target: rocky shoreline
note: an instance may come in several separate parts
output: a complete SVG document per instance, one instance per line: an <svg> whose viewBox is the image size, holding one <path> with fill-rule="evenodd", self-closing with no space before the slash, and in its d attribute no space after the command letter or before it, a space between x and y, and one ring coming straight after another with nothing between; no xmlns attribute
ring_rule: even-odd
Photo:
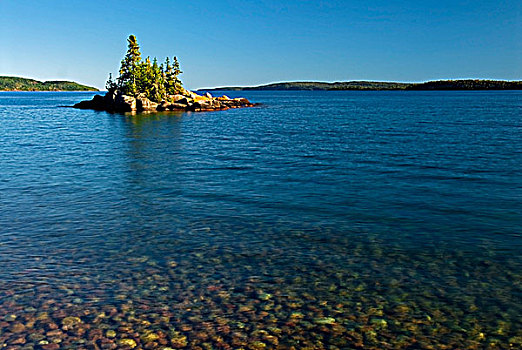
<svg viewBox="0 0 522 350"><path fill-rule="evenodd" d="M135 97L122 94L119 90L107 92L104 96L100 95L95 95L92 100L81 101L73 106L73 108L113 112L141 112L148 113L170 111L209 111L226 110L232 108L253 107L257 105L244 98L236 98L232 99L225 95L218 97L213 97L209 92L202 96L186 90L181 94L168 96L168 100L158 103L150 100L142 95Z"/></svg>

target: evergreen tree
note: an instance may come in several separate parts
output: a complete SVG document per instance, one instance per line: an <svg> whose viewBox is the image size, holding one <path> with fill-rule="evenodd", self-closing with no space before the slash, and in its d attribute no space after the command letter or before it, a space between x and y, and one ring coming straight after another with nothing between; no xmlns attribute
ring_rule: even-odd
<svg viewBox="0 0 522 350"><path fill-rule="evenodd" d="M107 82L106 83L106 87L107 91L112 92L117 89L118 86L117 86L116 82L114 82L112 77L112 73L109 73L109 77Z"/></svg>
<svg viewBox="0 0 522 350"><path fill-rule="evenodd" d="M139 92L137 88L137 75L138 67L141 61L141 55L137 41L136 37L134 35L130 35L128 39L128 49L126 54L124 58L121 63L118 81L118 85L124 94L128 94L134 96Z"/></svg>
<svg viewBox="0 0 522 350"><path fill-rule="evenodd" d="M155 101L159 101L163 100L166 94L164 81L163 77L163 73L160 68L158 64L157 58L154 58L152 66L152 89L150 98Z"/></svg>
<svg viewBox="0 0 522 350"><path fill-rule="evenodd" d="M143 94L150 99L152 92L152 88L154 77L153 78L152 66L150 61L150 57L147 57L144 61L140 63L139 68L138 81L137 85L139 93Z"/></svg>
<svg viewBox="0 0 522 350"><path fill-rule="evenodd" d="M179 93L184 90L183 89L182 83L180 79L179 80L179 75L183 73L180 68L180 65L178 60L176 56L174 58L174 66L175 84L175 88L177 93Z"/></svg>
<svg viewBox="0 0 522 350"><path fill-rule="evenodd" d="M152 62L149 56L142 62L139 46L134 35L130 35L128 39L128 49L126 55L122 61L117 82L112 81L112 74L109 75L109 79L106 84L107 90L112 91L118 89L124 94L136 97L142 95L153 101L158 102L168 98L171 95L182 93L184 89L178 76L182 73L180 67L177 57L174 57L173 64L167 56L165 64L159 65L155 57Z"/></svg>
<svg viewBox="0 0 522 350"><path fill-rule="evenodd" d="M174 57L174 62L172 66L168 57L167 56L166 62L165 79L165 83L166 93L170 95L178 94L178 93L182 92L183 88L182 89L182 84L178 76L182 73L180 67L177 57Z"/></svg>

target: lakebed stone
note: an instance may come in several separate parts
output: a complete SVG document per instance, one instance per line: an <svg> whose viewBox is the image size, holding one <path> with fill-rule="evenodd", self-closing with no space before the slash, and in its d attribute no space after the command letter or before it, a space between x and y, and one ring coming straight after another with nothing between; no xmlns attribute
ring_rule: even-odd
<svg viewBox="0 0 522 350"><path fill-rule="evenodd" d="M124 95L118 91L109 91L104 96L98 95L94 96L92 100L79 102L72 107L82 109L89 109L112 112L147 112L176 111L205 111L224 110L234 108L252 107L256 105L245 98L239 98L231 99L227 96L215 97L208 93L202 96L190 91L186 91L182 94L174 95L168 97L168 101L163 101L160 103L153 102L142 95L135 97Z"/></svg>

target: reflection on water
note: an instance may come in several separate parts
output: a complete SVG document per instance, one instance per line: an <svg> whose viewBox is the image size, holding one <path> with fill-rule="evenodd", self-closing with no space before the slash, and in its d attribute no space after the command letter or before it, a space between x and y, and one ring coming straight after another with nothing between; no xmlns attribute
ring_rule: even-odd
<svg viewBox="0 0 522 350"><path fill-rule="evenodd" d="M122 115L52 108L80 100L85 94L1 94L0 165L0 343L12 348L57 349L100 348L287 349L518 348L522 342L521 324L520 185L520 94L510 93L312 93L262 93L247 97L266 104L265 108L194 114Z"/></svg>

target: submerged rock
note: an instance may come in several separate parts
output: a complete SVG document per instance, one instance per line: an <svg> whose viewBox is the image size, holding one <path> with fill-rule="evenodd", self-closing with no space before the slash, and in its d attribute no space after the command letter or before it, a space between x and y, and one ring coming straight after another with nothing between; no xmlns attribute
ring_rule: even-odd
<svg viewBox="0 0 522 350"><path fill-rule="evenodd" d="M256 105L244 98L239 98L231 99L227 96L215 97L208 93L203 96L198 95L190 91L186 91L182 94L168 96L168 101L163 101L160 103L154 102L141 95L135 97L124 95L119 91L109 91L103 96L99 95L95 95L92 100L79 102L72 107L82 109L89 109L112 112L158 112L170 110L171 111L203 111L224 110L232 108L252 107Z"/></svg>
<svg viewBox="0 0 522 350"><path fill-rule="evenodd" d="M314 321L316 324L325 325L330 325L335 323L336 322L335 318L329 317L325 317L323 318L318 318L314 319Z"/></svg>
<svg viewBox="0 0 522 350"><path fill-rule="evenodd" d="M79 317L75 317L71 316L69 317L65 317L62 321L62 325L65 326L73 326L81 323L82 322L80 318Z"/></svg>
<svg viewBox="0 0 522 350"><path fill-rule="evenodd" d="M131 349L136 347L137 345L136 341L135 341L132 339L128 338L124 338L117 341L118 345L123 346L130 347Z"/></svg>
<svg viewBox="0 0 522 350"><path fill-rule="evenodd" d="M107 330L106 333L106 337L109 338L115 338L117 334L116 331L112 330Z"/></svg>

